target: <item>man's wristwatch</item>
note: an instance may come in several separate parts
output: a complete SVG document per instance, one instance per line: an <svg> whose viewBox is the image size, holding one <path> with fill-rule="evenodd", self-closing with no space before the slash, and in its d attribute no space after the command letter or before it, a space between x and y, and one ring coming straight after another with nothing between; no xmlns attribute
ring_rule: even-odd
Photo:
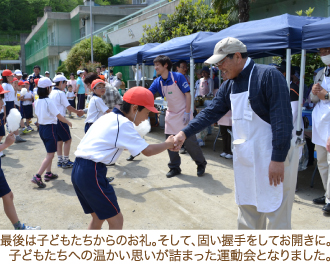
<svg viewBox="0 0 330 266"><path fill-rule="evenodd" d="M325 97L325 100L329 100L329 92L327 92L324 97Z"/></svg>

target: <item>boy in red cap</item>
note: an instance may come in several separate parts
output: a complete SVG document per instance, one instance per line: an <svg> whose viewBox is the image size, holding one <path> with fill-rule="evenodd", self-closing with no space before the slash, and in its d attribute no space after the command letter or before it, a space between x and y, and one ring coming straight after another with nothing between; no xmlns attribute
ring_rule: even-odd
<svg viewBox="0 0 330 266"><path fill-rule="evenodd" d="M25 224L21 224L17 215L15 207L13 200L13 194L7 182L3 172L1 168L1 158L0 161L0 196L3 200L3 204L6 216L7 216L13 225L15 229L20 230L40 230L40 226L34 227L26 226ZM1 152L5 149L12 145L15 141L15 135L12 131L6 138L3 144L0 144L0 150ZM4 94L10 92L4 90L0 84L0 109L4 108L5 103L3 99L4 99ZM2 125L0 130L1 139L5 133L3 125L4 123L3 119L0 120Z"/></svg>
<svg viewBox="0 0 330 266"><path fill-rule="evenodd" d="M99 118L103 115L110 112L110 110L105 104L102 98L101 98L105 93L105 83L102 79L97 79L92 82L91 87L93 94L92 98L90 100L88 108L87 117L85 121L85 133L86 133L92 124Z"/></svg>
<svg viewBox="0 0 330 266"><path fill-rule="evenodd" d="M78 146L75 153L76 158L72 172L71 178L76 193L85 213L92 215L92 220L89 225L88 229L101 229L103 223L106 219L110 229L122 229L123 223L123 217L120 211L116 196L113 188L108 182L106 178L107 170L106 164L115 163L118 159L122 152L126 149L134 156L141 153L147 156L151 156L166 150L167 149L174 149L173 136L171 136L164 142L160 144L153 144L149 145L139 134L134 127L139 125L142 121L148 119L149 112L159 113L154 106L154 98L152 93L148 90L142 87L134 87L127 91L123 98L123 103L120 110L114 107L113 111L99 118L88 131Z"/></svg>

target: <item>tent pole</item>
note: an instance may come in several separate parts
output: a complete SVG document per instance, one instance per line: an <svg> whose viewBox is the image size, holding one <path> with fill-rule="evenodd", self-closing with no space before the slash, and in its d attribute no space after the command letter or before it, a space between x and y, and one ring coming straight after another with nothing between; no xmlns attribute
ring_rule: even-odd
<svg viewBox="0 0 330 266"><path fill-rule="evenodd" d="M141 70L142 74L142 87L145 87L145 64L143 61L142 66L142 72Z"/></svg>
<svg viewBox="0 0 330 266"><path fill-rule="evenodd" d="M194 112L194 101L195 97L194 86L194 60L191 56L190 58L190 85L191 101L191 112Z"/></svg>
<svg viewBox="0 0 330 266"><path fill-rule="evenodd" d="M300 78L299 89L299 102L298 109L297 126L296 136L301 136L302 130L302 107L304 91L304 78L305 74L306 56L306 50L302 48L301 57Z"/></svg>
<svg viewBox="0 0 330 266"><path fill-rule="evenodd" d="M139 64L136 64L136 86L139 86L139 82L138 75L139 77L138 73L139 69Z"/></svg>
<svg viewBox="0 0 330 266"><path fill-rule="evenodd" d="M286 50L286 82L287 80L288 89L290 90L291 74L291 49L289 48L287 49Z"/></svg>

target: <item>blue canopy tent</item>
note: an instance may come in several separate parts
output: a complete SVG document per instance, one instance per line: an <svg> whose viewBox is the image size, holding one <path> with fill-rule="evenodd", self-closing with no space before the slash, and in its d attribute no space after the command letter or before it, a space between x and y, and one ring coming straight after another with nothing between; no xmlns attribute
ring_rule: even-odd
<svg viewBox="0 0 330 266"><path fill-rule="evenodd" d="M132 47L125 50L118 54L108 58L108 66L122 66L135 65L138 69L138 65L142 63L142 74L143 72L142 79L142 86L145 86L145 82L144 75L145 71L144 68L145 64L142 61L142 53L143 51L147 51L159 45L159 43L150 43L140 46Z"/></svg>
<svg viewBox="0 0 330 266"><path fill-rule="evenodd" d="M143 45L129 48L113 56L108 58L108 66L123 66L134 65L142 63L142 53L143 51L147 51L159 45L159 43L150 43Z"/></svg>
<svg viewBox="0 0 330 266"><path fill-rule="evenodd" d="M302 27L307 24L313 23L322 19L315 17L297 16L284 14L279 16L236 24L217 33L204 40L194 42L192 45L192 55L195 60L201 58L206 59L213 55L214 48L217 42L226 37L234 37L243 42L246 46L250 57L255 58L259 58L269 56L284 56L286 53L285 49L290 48L292 53L297 53L301 51L302 31Z"/></svg>
<svg viewBox="0 0 330 266"><path fill-rule="evenodd" d="M303 26L302 35L302 49L304 49L308 51L316 51L316 48L321 48L330 47L330 17L325 19L318 21L314 23Z"/></svg>

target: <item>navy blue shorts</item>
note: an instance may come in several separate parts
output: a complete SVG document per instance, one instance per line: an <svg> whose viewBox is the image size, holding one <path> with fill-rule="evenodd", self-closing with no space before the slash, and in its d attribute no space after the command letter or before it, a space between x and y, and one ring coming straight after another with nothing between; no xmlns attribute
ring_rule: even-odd
<svg viewBox="0 0 330 266"><path fill-rule="evenodd" d="M22 100L20 103L20 106L15 105L16 107L20 112L22 119L24 115L23 114L23 109Z"/></svg>
<svg viewBox="0 0 330 266"><path fill-rule="evenodd" d="M46 125L39 125L39 134L45 146L47 153L53 153L57 151L57 125L55 124L48 124Z"/></svg>
<svg viewBox="0 0 330 266"><path fill-rule="evenodd" d="M4 117L4 113L1 113L0 116L0 136L4 136L6 135L5 132L5 122L3 118Z"/></svg>
<svg viewBox="0 0 330 266"><path fill-rule="evenodd" d="M76 108L76 104L75 99L71 99L73 100L68 100L68 101L73 108Z"/></svg>
<svg viewBox="0 0 330 266"><path fill-rule="evenodd" d="M6 115L8 116L11 109L15 108L15 106L14 101L6 101Z"/></svg>
<svg viewBox="0 0 330 266"><path fill-rule="evenodd" d="M85 135L93 123L85 123L85 127L84 131L85 129Z"/></svg>
<svg viewBox="0 0 330 266"><path fill-rule="evenodd" d="M58 120L57 127L57 131L58 141L62 141L65 142L71 139L71 136L68 124L62 122Z"/></svg>
<svg viewBox="0 0 330 266"><path fill-rule="evenodd" d="M7 182L3 172L1 168L1 158L0 161L0 197L2 197L9 193L11 190Z"/></svg>
<svg viewBox="0 0 330 266"><path fill-rule="evenodd" d="M93 161L81 158L76 158L72 171L71 178L72 183L81 205L85 213L86 214L95 213L100 220L104 220L113 217L119 213L120 213L120 209L117 200L114 189L109 183L107 179L106 180L107 169L106 165L102 163L97 163Z"/></svg>
<svg viewBox="0 0 330 266"><path fill-rule="evenodd" d="M33 109L32 104L28 105L22 105L23 109L22 107L23 111L23 115L22 117L26 119L30 119L33 118Z"/></svg>

